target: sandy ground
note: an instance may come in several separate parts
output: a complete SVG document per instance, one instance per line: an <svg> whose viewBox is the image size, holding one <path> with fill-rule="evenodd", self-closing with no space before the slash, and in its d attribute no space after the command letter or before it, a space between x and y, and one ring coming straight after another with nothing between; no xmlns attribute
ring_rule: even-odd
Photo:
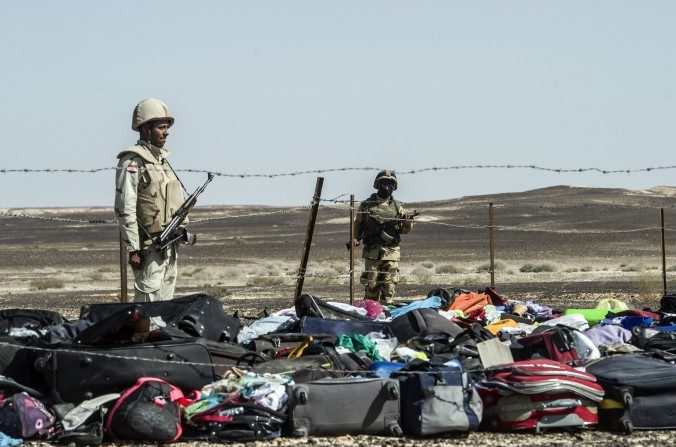
<svg viewBox="0 0 676 447"><path fill-rule="evenodd" d="M557 187L523 193L464 198L438 203L409 204L408 208L423 211L412 233L403 238L399 300L422 298L434 287L477 289L490 284L487 218L489 201L496 205L496 285L499 292L512 299L531 299L559 309L570 307L594 307L601 298L615 297L634 307L656 307L662 290L659 221L659 207L665 208L667 229L676 229L676 188L665 188L644 192L618 190ZM276 310L290 306L309 212L265 207L209 207L193 210L192 220L220 218L192 224L190 230L200 234L199 244L181 249L177 294L205 291L222 299L226 309L256 316L265 308ZM71 318L77 318L81 305L120 299L118 236L115 224L91 224L22 218L0 217L0 307L42 308L56 310ZM541 435L480 433L437 440L419 440L370 437L313 438L308 440L284 439L254 445L455 445L459 446L526 445L587 446L676 445L672 432L643 432L627 437L593 430L574 435L563 432ZM326 299L349 302L349 255L344 246L349 234L349 211L344 205L328 204L319 211L308 271L318 276L306 278L304 291ZM39 217L63 217L73 219L111 219L113 210L104 208L11 210ZM676 279L676 257L667 255L668 281ZM667 232L667 253L673 252L673 232ZM246 214L275 213L256 217L238 217ZM355 298L362 291L356 279ZM362 264L357 256L357 272Z"/></svg>

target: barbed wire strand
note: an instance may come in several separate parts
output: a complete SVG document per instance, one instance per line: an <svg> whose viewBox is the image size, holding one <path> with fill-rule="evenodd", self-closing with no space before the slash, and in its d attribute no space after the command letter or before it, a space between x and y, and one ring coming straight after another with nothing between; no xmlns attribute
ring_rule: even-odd
<svg viewBox="0 0 676 447"><path fill-rule="evenodd" d="M589 173L612 174L627 174L643 172L649 172L676 169L676 165L669 165L635 168L624 168L616 169L592 167L568 168L555 168L530 164L476 164L474 165L458 165L429 167L400 171L396 171L398 175L409 175L421 173L443 171L489 169L525 169L556 173ZM329 168L270 173L230 173L201 169L177 169L176 172L197 173L212 173L217 176L232 178L267 178L290 177L311 174L322 174L334 172L365 171L378 171L382 168L368 167L349 167ZM0 174L9 173L96 173L104 171L126 169L126 167L104 167L96 168L0 168Z"/></svg>
<svg viewBox="0 0 676 447"><path fill-rule="evenodd" d="M101 346L85 346L81 349L69 349L61 347L41 347L3 341L0 341L0 346L16 349L47 353L65 353L91 357L98 357L115 360L128 360L138 362L143 362L157 364L166 364L190 367L198 366L219 369L233 367L243 370L249 370L256 365L265 363L259 363L252 365L247 365L248 362L242 361L243 365L227 365L222 363L202 362L194 362L182 360L171 360L114 354L92 351L95 349L101 349ZM301 370L310 370L314 369L331 372L347 374L362 374L368 371L363 370L333 369L323 368L318 365L313 368L302 368ZM428 374L428 372L422 371L397 371L397 374L406 375L413 375ZM465 372L476 372L481 371L484 369L466 369ZM288 372L291 373L296 371L294 370Z"/></svg>
<svg viewBox="0 0 676 447"><path fill-rule="evenodd" d="M551 210L561 210L581 208L599 208L622 209L648 209L653 210L661 208L676 208L676 205L665 205L661 204L652 206L645 205L623 204L597 203L561 205L541 204L526 202L498 203L497 201L488 199L479 201L468 202L464 202L462 198L451 198L437 201L415 202L408 203L411 208L422 209L444 207L456 207L460 208L477 207L488 208L492 202L494 208L530 207ZM320 199L320 202L332 203L337 205L349 205L352 200L336 199ZM356 208L358 207L361 200L355 200ZM345 208L342 206L334 209L340 209ZM331 209L328 205L326 208ZM351 208L347 206L347 209Z"/></svg>
<svg viewBox="0 0 676 447"><path fill-rule="evenodd" d="M592 234L596 235L609 234L625 234L652 231L660 231L662 227L646 227L622 230L591 230L569 229L559 229L535 227L501 226L497 225L492 227L499 231L531 232L557 234ZM4 211L0 210L0 217L23 218L57 222L87 224L112 224L117 222L117 219L99 220L66 218L58 217L30 215ZM233 215L219 216L199 219L195 219L191 222L196 224L223 220L251 218L295 213L310 209L312 205L290 209ZM433 221L416 221L416 225L433 225L456 229L477 230L486 230L491 228L487 225L455 224L445 222ZM407 219L397 218L385 218L384 221L404 221ZM676 232L676 229L669 228L665 228L665 232ZM364 214L373 215L368 212L357 212L357 214ZM324 222L317 222L320 226Z"/></svg>

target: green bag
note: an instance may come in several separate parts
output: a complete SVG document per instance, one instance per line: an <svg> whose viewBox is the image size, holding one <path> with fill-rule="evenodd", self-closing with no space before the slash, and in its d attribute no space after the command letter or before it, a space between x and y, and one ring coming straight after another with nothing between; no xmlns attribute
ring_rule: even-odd
<svg viewBox="0 0 676 447"><path fill-rule="evenodd" d="M609 312L613 312L615 310L599 309L574 309L567 309L564 311L564 315L576 314L580 314L584 316L590 326L594 326L603 320Z"/></svg>

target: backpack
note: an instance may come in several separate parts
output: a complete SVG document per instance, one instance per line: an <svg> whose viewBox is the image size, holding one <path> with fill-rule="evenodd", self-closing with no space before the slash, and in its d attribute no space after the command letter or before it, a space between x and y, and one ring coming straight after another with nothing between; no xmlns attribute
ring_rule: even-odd
<svg viewBox="0 0 676 447"><path fill-rule="evenodd" d="M136 384L124 392L107 415L105 428L114 439L125 439L139 441L158 442L162 443L175 441L182 435L181 414L177 400L184 398L182 391L178 388L160 379L148 377L142 377L137 380Z"/></svg>
<svg viewBox="0 0 676 447"><path fill-rule="evenodd" d="M224 402L203 412L191 416L186 425L185 439L206 440L212 442L246 442L271 439L281 436L281 432L287 418L284 411L277 412L263 406L250 403L236 403Z"/></svg>
<svg viewBox="0 0 676 447"><path fill-rule="evenodd" d="M15 438L29 438L38 435L45 434L55 421L55 417L46 408L40 401L25 392L21 392L0 401L0 432Z"/></svg>

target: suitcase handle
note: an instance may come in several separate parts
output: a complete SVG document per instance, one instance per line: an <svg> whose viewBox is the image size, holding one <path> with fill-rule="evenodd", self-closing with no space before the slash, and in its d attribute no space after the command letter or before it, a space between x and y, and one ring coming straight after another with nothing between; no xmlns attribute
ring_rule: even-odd
<svg viewBox="0 0 676 447"><path fill-rule="evenodd" d="M383 384L383 388L386 390L390 400L396 400L400 398L400 393L398 388L393 381L388 380Z"/></svg>

